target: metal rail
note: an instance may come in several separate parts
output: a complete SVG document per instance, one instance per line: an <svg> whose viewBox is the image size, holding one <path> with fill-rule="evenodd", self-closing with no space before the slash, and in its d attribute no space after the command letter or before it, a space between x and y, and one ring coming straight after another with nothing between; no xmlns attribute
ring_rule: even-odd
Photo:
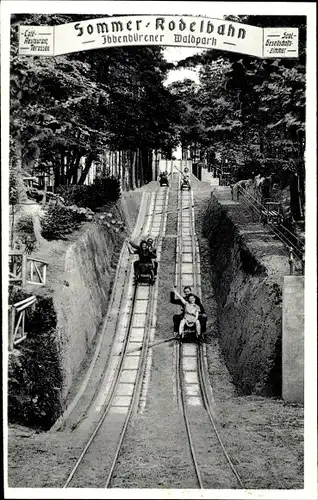
<svg viewBox="0 0 318 500"><path fill-rule="evenodd" d="M191 455L194 466L198 484L201 490L203 488L203 483L193 443L190 425L187 412L187 407L185 399L185 394L183 377L182 362L182 351L183 347L182 344L178 343L176 356L177 360L177 376L178 382L179 400L181 403L180 407L185 424L190 450Z"/></svg>
<svg viewBox="0 0 318 500"><path fill-rule="evenodd" d="M141 358L139 362L137 376L136 380L131 404L129 408L115 453L107 479L104 487L107 488L109 487L113 474L122 446L124 438L132 413L137 409L141 393L143 379L146 365L147 357L147 353L149 344L149 340L151 328L151 320L154 302L154 290L151 286L150 295L148 300L147 315L147 322L146 333L143 338L141 356Z"/></svg>
<svg viewBox="0 0 318 500"><path fill-rule="evenodd" d="M140 397L147 358L147 353L149 344L152 316L154 305L154 299L155 295L153 287L150 287L146 315L145 333L142 344L142 349L138 366L132 399L121 431L119 440L117 444L115 454L107 478L104 488L108 488L110 484L113 473L122 445L123 440L133 411L137 408ZM95 428L72 469L66 481L63 486L64 489L69 486L89 449L90 449L98 433L108 414L118 387L124 364L126 357L129 353L127 350L134 318L138 285L136 284L134 291L125 340L123 348L120 354L120 359L116 369L114 378L101 416ZM164 216L161 220L159 235L161 235L164 227ZM158 198L158 190L154 204L156 207L156 202ZM152 216L152 224L153 222L155 213L154 209ZM166 204L168 194L167 190L165 201ZM143 229L143 236L147 232ZM132 266L130 266L130 273L131 271Z"/></svg>
<svg viewBox="0 0 318 500"><path fill-rule="evenodd" d="M198 369L198 374L200 383L201 393L204 404L206 410L214 431L217 438L222 449L224 455L241 488L244 488L242 481L227 451L220 435L218 431L216 426L215 421L213 414L213 406L210 398L208 386L209 382L207 379L208 375L207 368L204 361L204 357L203 346L199 344L197 349Z"/></svg>
<svg viewBox="0 0 318 500"><path fill-rule="evenodd" d="M134 313L134 308L137 291L138 286L135 286L133 298L133 302L129 320L129 323L125 340L124 347L121 353L120 358L119 364L115 373L115 377L110 392L108 396L106 405L103 411L100 419L83 450L80 455L76 463L68 477L63 487L64 489L69 485L86 454L93 442L100 428L109 412L110 407L116 392L122 371L122 367L123 367L126 356L126 351L131 331L131 326L133 321Z"/></svg>

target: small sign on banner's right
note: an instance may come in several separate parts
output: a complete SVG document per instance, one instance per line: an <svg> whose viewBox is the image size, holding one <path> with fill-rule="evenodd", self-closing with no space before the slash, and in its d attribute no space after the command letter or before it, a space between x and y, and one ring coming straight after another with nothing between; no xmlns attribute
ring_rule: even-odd
<svg viewBox="0 0 318 500"><path fill-rule="evenodd" d="M274 57L279 58L294 58L292 57L298 58L298 28L263 28L263 58L272 58Z"/></svg>

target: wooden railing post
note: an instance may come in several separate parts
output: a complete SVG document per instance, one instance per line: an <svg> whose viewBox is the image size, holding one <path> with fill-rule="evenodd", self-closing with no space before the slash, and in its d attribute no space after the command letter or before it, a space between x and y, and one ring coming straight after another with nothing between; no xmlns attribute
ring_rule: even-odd
<svg viewBox="0 0 318 500"><path fill-rule="evenodd" d="M24 254L23 253L22 260L22 267L21 271L22 279L22 284L24 285L26 284L27 272L27 256Z"/></svg>
<svg viewBox="0 0 318 500"><path fill-rule="evenodd" d="M34 269L34 263L31 259L30 264L30 281L32 281L33 283L34 279L33 281Z"/></svg>
<svg viewBox="0 0 318 500"><path fill-rule="evenodd" d="M12 351L13 349L14 343L14 339L15 321L15 307L12 305L11 304L10 311L10 316L11 316L9 332L9 351Z"/></svg>
<svg viewBox="0 0 318 500"><path fill-rule="evenodd" d="M290 247L289 252L289 259L290 271L290 275L293 275L294 273L294 269L295 271L294 266L295 268L294 263L294 252L292 247Z"/></svg>
<svg viewBox="0 0 318 500"><path fill-rule="evenodd" d="M12 273L15 275L17 275L17 262L15 258L13 256L12 265Z"/></svg>
<svg viewBox="0 0 318 500"><path fill-rule="evenodd" d="M43 271L42 277L44 286L46 283L46 277L47 265L45 264L43 265L43 269L42 273Z"/></svg>
<svg viewBox="0 0 318 500"><path fill-rule="evenodd" d="M305 247L302 247L302 273L304 276L305 272Z"/></svg>
<svg viewBox="0 0 318 500"><path fill-rule="evenodd" d="M22 313L22 332L21 336L22 338L25 334L25 310L23 310Z"/></svg>

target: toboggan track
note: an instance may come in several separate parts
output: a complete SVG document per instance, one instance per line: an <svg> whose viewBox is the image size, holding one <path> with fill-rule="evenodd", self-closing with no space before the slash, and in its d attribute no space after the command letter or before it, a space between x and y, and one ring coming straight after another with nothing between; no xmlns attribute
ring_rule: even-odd
<svg viewBox="0 0 318 500"><path fill-rule="evenodd" d="M195 294L201 296L201 281L199 247L196 239L194 214L193 191L184 191L180 189L180 179L179 179L178 202L178 234L176 256L176 269L175 284L180 294L182 291L182 287L189 283ZM240 488L244 488L242 481L226 449L216 425L213 413L213 402L212 391L209 379L205 350L205 345L201 342L196 343L197 366L197 370L202 401L212 427L220 449ZM183 417L192 460L198 485L200 489L204 489L204 483L195 447L195 432L192 428L188 412L183 365L184 355L184 343L178 343L176 347L176 380L178 404ZM182 255L183 249L186 239L190 235L191 240L192 260L192 283L184 282L182 270ZM189 217L185 217L185 213L189 213Z"/></svg>
<svg viewBox="0 0 318 500"><path fill-rule="evenodd" d="M130 419L133 413L137 411L142 389L142 387L147 361L147 357L156 299L157 291L156 285L149 287L149 294L147 302L146 318L140 356L131 402L127 411L123 425L119 421L118 425L122 426L119 434L119 438L109 470L105 472L105 483L102 487L107 488L110 486L112 477ZM92 447L110 411L120 380L125 362L129 353L127 349L136 311L137 295L141 285L137 283L134 288L128 324L122 350L120 354L120 359L116 369L110 390L107 396L105 404L99 420L89 438L67 478L62 488L68 488L76 478L77 473L83 464L84 459L88 452ZM160 227L158 231L159 248L161 248L161 242L165 227L167 202L168 204L169 189L166 189L160 219ZM142 237L146 237L148 225L155 227L154 221L156 216L159 212L156 207L162 191L157 190L155 194L154 208L150 214L148 212L147 222L144 226ZM132 276L132 265L130 261L127 277L126 303L128 299L128 284ZM151 217L151 221L149 224L149 217Z"/></svg>

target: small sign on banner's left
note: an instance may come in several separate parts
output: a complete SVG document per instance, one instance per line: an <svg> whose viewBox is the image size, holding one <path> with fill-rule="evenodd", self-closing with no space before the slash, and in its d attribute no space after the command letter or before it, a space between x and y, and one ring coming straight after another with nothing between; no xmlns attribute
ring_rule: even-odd
<svg viewBox="0 0 318 500"><path fill-rule="evenodd" d="M19 26L19 55L42 55L51 56L55 55L54 50L54 26Z"/></svg>

